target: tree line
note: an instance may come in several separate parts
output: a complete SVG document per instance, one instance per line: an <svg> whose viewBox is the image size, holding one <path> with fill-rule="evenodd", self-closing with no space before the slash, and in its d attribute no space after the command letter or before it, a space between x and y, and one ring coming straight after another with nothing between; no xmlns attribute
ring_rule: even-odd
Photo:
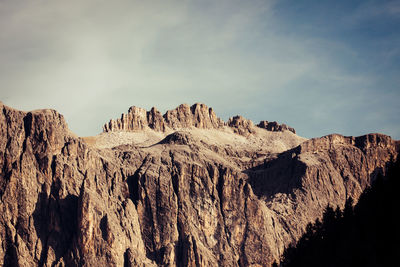
<svg viewBox="0 0 400 267"><path fill-rule="evenodd" d="M352 198L348 199L343 210L338 207L334 208L328 205L325 210L321 220L317 219L314 223L308 224L304 234L295 245L291 245L285 250L280 263L274 263L274 266L288 267L295 266L319 267L328 266L400 266L397 261L400 251L400 223L397 218L400 210L400 161L398 160L389 166L386 177L379 175L372 185L365 190L360 197L358 202L355 206Z"/></svg>

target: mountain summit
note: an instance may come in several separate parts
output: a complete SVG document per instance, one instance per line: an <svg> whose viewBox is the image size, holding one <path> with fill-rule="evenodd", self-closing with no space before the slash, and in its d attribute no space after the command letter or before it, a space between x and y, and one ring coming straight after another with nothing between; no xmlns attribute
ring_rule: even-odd
<svg viewBox="0 0 400 267"><path fill-rule="evenodd" d="M351 197L356 200L378 175L386 173L386 165L398 157L399 143L382 134L369 134L358 137L347 137L336 134L308 140L299 136L289 126L263 121L256 126L249 120L237 115L225 122L218 118L212 109L202 104L182 105L163 114L153 108L149 111L132 106L120 119L112 120L103 127L103 133L92 137L78 137L69 131L63 116L54 110L18 111L0 103L0 199L0 265L11 266L269 266L280 257L287 246L297 240L304 232L307 224L322 216L325 205L344 207L347 198Z"/></svg>
<svg viewBox="0 0 400 267"><path fill-rule="evenodd" d="M249 128L253 127L253 122L245 119L241 116L231 117L227 123L217 117L213 109L208 107L205 104L197 103L191 106L184 104L180 105L173 110L169 110L163 116L154 106L150 111L134 106L130 107L127 114L122 114L121 119L113 120L103 126L103 131L106 132L129 131L136 131L148 128L162 132L194 127L201 129L219 129L227 125L234 128L238 128L238 133L251 132ZM294 129L285 125L285 124L280 125L276 122L261 121L257 126L270 131L281 131L288 130L295 133Z"/></svg>

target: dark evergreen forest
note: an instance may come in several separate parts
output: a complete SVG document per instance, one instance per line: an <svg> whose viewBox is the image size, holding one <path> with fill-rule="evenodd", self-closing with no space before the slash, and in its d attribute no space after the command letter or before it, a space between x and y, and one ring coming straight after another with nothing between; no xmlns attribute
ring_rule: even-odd
<svg viewBox="0 0 400 267"><path fill-rule="evenodd" d="M328 206L325 210L322 220L318 220L307 226L306 231L295 246L289 246L285 251L280 264L274 263L274 266L305 266L309 267L316 266L320 267L325 266L400 266L397 258L400 254L400 224L398 218L400 203L400 162L398 159L395 163L391 164L385 177L379 176L370 187L365 190L354 207L352 199L348 199L343 210Z"/></svg>

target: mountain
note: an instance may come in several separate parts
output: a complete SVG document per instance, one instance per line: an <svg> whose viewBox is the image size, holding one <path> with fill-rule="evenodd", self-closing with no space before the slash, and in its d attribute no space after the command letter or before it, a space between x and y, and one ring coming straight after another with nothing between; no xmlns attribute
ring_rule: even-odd
<svg viewBox="0 0 400 267"><path fill-rule="evenodd" d="M380 176L373 182L372 186L363 191L357 204L353 207L353 200L349 198L343 211L328 205L321 220L317 219L316 223L307 225L307 229L295 246L289 246L284 252L280 266L303 266L307 267L332 266L394 266L398 255L398 248L397 241L400 236L400 231L397 224L397 213L400 201L397 195L400 181L400 162L399 157L396 162L390 165L385 177Z"/></svg>
<svg viewBox="0 0 400 267"><path fill-rule="evenodd" d="M0 179L0 265L15 266L269 266L280 258L285 248L298 240L305 231L307 224L321 217L327 205L344 207L347 198L357 199L379 174L385 174L388 164L397 158L400 145L388 136L381 134L370 134L358 137L346 137L336 134L308 140L298 136L293 128L273 122L264 121L257 124L240 116L231 117L227 123L217 117L212 109L202 104L182 105L163 114L153 108L149 111L132 106L120 119L112 120L103 126L103 133L92 137L78 137L70 131L62 115L53 110L18 111L0 103L0 166L1 170Z"/></svg>

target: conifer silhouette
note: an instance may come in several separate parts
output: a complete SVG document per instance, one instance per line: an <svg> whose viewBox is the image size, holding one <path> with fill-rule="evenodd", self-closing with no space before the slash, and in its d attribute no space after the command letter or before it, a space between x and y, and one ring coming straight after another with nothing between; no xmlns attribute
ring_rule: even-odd
<svg viewBox="0 0 400 267"><path fill-rule="evenodd" d="M317 219L315 223L307 225L304 235L300 238L296 245L290 245L285 251L279 266L363 266L398 266L397 260L397 253L400 248L399 241L400 233L396 217L399 210L400 202L398 195L400 188L400 160L398 160L389 167L386 177L378 176L371 187L367 188L360 197L358 202L355 206L352 198L347 199L343 211L338 208L327 206L322 218L322 222Z"/></svg>

